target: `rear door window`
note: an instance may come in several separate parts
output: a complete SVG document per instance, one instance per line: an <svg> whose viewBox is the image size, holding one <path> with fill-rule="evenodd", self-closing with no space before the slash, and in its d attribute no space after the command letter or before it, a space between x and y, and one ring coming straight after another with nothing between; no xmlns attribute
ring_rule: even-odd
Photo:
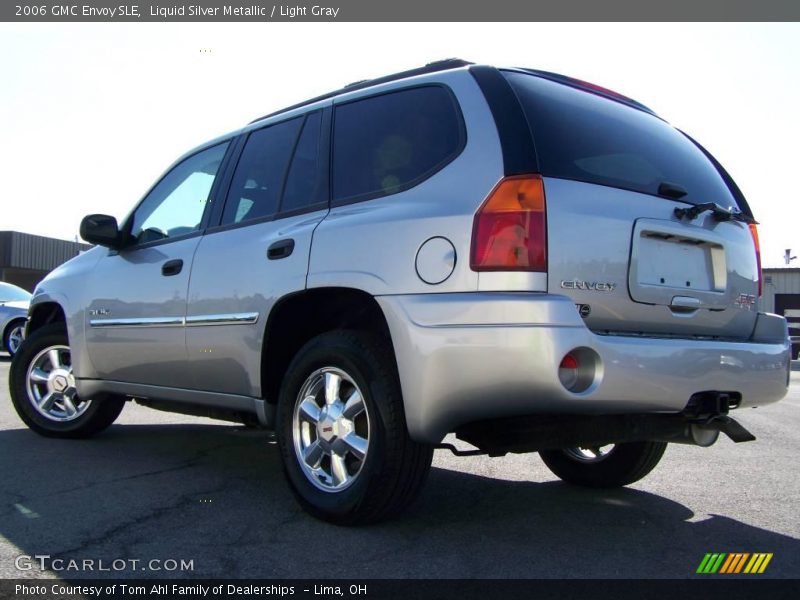
<svg viewBox="0 0 800 600"><path fill-rule="evenodd" d="M226 225L239 223L272 216L277 212L282 188L292 154L304 119L300 117L257 130L250 134L240 157L231 184L224 210L222 223Z"/></svg>
<svg viewBox="0 0 800 600"><path fill-rule="evenodd" d="M714 202L726 207L736 204L733 196L718 171L697 146L679 131L657 117L609 99L559 83L523 73L504 72L521 103L534 137L541 173L546 176L583 181L657 195L659 186L663 182L677 184L688 192L679 200L693 203Z"/></svg>
<svg viewBox="0 0 800 600"><path fill-rule="evenodd" d="M426 86L397 91L350 102L336 106L334 120L333 151L333 201L343 203L368 199L393 194L410 188L434 174L457 156L463 147L465 139L462 117L452 93L442 86Z"/></svg>
<svg viewBox="0 0 800 600"><path fill-rule="evenodd" d="M280 207L281 213L299 210L328 200L321 192L322 183L321 178L322 173L319 164L320 156L321 112L314 112L307 117L297 144L288 174Z"/></svg>

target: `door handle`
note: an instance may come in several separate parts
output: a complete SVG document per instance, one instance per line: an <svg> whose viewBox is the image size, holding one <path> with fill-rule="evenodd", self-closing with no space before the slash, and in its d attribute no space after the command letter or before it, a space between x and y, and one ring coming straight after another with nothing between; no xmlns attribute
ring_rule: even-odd
<svg viewBox="0 0 800 600"><path fill-rule="evenodd" d="M288 239L284 239L273 243L268 247L267 256L269 260L275 260L285 258L291 255L295 245L295 241L290 238Z"/></svg>
<svg viewBox="0 0 800 600"><path fill-rule="evenodd" d="M670 311L674 314L678 314L689 315L695 313L698 309L702 307L702 301L698 298L687 296L674 296L671 301L669 307Z"/></svg>
<svg viewBox="0 0 800 600"><path fill-rule="evenodd" d="M173 276L178 274L181 272L183 265L183 259L175 259L165 262L162 266L162 275L167 276Z"/></svg>

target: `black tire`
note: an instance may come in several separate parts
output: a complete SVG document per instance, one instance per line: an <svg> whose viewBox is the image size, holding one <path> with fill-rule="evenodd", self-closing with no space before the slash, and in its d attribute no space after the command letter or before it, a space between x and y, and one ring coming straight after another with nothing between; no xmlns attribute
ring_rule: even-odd
<svg viewBox="0 0 800 600"><path fill-rule="evenodd" d="M106 397L94 399L81 415L69 421L59 421L50 419L37 411L28 395L27 382L28 370L33 360L45 349L55 346L68 346L68 338L64 323L52 323L44 326L30 335L12 360L9 377L9 389L14 408L22 420L30 429L43 436L59 438L85 438L90 437L108 428L118 417L124 406L126 400L116 397Z"/></svg>
<svg viewBox="0 0 800 600"><path fill-rule="evenodd" d="M406 425L400 386L390 342L372 333L341 330L320 335L302 347L290 364L281 387L277 415L277 432L285 475L295 496L304 509L315 517L340 525L352 525L373 523L391 518L405 509L417 496L430 469L434 447L410 440ZM356 477L348 488L336 491L319 489L305 473L295 450L293 423L296 401L304 385L315 372L329 366L346 373L360 390L369 420L369 446Z"/></svg>
<svg viewBox="0 0 800 600"><path fill-rule="evenodd" d="M2 341L3 345L3 349L11 356L13 357L15 353L11 346L11 336L12 332L16 327L25 325L25 319L18 319L9 323L3 333L3 337Z"/></svg>
<svg viewBox="0 0 800 600"><path fill-rule="evenodd" d="M567 450L545 450L538 452L546 466L559 478L570 483L587 487L602 488L621 487L640 480L653 470L664 454L667 444L662 442L635 442L616 444L610 452L602 458L584 461L575 457Z"/></svg>

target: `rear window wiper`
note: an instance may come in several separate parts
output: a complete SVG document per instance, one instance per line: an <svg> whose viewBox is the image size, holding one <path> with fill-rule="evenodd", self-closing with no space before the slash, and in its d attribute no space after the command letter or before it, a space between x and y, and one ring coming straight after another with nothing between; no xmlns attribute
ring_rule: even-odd
<svg viewBox="0 0 800 600"><path fill-rule="evenodd" d="M703 212L711 211L716 221L727 221L734 220L750 224L758 224L755 219L733 206L726 208L714 202L708 202L695 205L685 208L676 208L673 212L678 219L686 218L690 220L694 219Z"/></svg>

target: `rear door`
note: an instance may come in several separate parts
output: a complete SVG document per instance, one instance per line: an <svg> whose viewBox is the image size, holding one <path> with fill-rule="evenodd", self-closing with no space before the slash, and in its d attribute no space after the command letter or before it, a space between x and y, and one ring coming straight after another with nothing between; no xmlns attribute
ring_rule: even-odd
<svg viewBox="0 0 800 600"><path fill-rule="evenodd" d="M739 208L722 175L701 149L680 132L652 114L573 86L524 73L504 72L523 107L534 137L541 172L545 179L548 228L548 291L568 295L581 309L588 326L597 332L747 338L754 328L760 272L752 234L746 221L726 219L720 211L701 211L695 215L684 211L704 202Z"/></svg>
<svg viewBox="0 0 800 600"><path fill-rule="evenodd" d="M209 229L197 248L191 277L186 318L186 338L192 389L260 397L261 352L267 318L275 302L285 294L305 289L312 235L315 228L327 213L327 131L329 127L329 114L323 110L315 110L250 132L244 141L241 153L229 179L227 197L217 226Z"/></svg>

